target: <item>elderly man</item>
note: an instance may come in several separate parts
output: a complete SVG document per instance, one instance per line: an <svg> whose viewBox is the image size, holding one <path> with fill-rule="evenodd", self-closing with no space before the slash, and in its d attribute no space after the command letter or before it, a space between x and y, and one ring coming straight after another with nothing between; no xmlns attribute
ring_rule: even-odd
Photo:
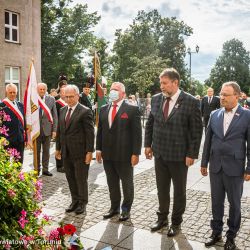
<svg viewBox="0 0 250 250"><path fill-rule="evenodd" d="M89 166L92 159L92 154L94 150L94 129L93 118L91 110L79 103L79 90L77 86L73 85L67 85L65 88L65 99L67 104L68 105L60 109L59 121L56 142L56 159L63 159L63 163L71 195L72 202L65 212L74 212L77 214L81 214L86 212L86 206L88 202L88 176Z"/></svg>
<svg viewBox="0 0 250 250"><path fill-rule="evenodd" d="M156 95L152 97L151 109L145 129L145 154L147 159L151 159L154 154L157 187L158 191L159 209L157 213L159 219L151 226L151 231L156 231L162 228L168 224L168 218L170 203L170 186L172 181L174 189L174 198L172 216L172 224L169 229L167 235L170 237L177 235L181 228L182 218L186 205L186 187L188 168L194 163L194 159L198 159L199 150L202 134L202 124L199 106L199 101L189 94L179 89L180 77L179 73L174 68L166 68L160 75L160 86L162 93Z"/></svg>
<svg viewBox="0 0 250 250"><path fill-rule="evenodd" d="M37 88L38 93L40 101L39 103L40 107L39 108L40 130L40 134L38 138L37 139L37 153L38 171L38 175L39 175L41 167L40 157L41 151L42 148L42 174L48 176L52 176L52 174L48 169L49 165L50 149L50 145L51 137L54 139L56 136L57 123L58 123L57 113L55 101L55 98L49 95L46 95L47 91L47 85L44 83L38 83Z"/></svg>
<svg viewBox="0 0 250 250"><path fill-rule="evenodd" d="M204 123L205 130L206 132L207 125L209 120L210 114L213 110L221 108L220 107L220 101L219 97L215 96L214 95L214 89L210 87L210 88L207 89L207 96L203 97L201 101L201 111Z"/></svg>
<svg viewBox="0 0 250 250"><path fill-rule="evenodd" d="M134 196L133 173L133 168L139 161L139 156L141 153L142 133L139 108L137 106L133 106L124 101L125 93L125 86L119 82L114 82L111 87L109 96L111 103L104 106L100 109L97 135L96 148L96 158L99 163L103 160L104 168L107 178L111 202L111 208L103 217L106 219L110 218L120 213L121 194L120 187L120 181L121 179L124 199L121 206L122 212L119 218L120 221L124 221L130 219L130 212Z"/></svg>
<svg viewBox="0 0 250 250"><path fill-rule="evenodd" d="M212 234L205 244L206 247L211 246L222 239L224 208L226 194L229 202L229 218L227 222L229 228L226 234L227 239L225 244L224 249L229 250L236 249L234 240L240 227L241 219L241 199L244 179L250 181L250 111L241 107L238 103L240 95L240 86L235 82L227 82L222 85L220 96L220 100L222 108L213 112L211 115L207 130L204 146L201 164L201 172L204 177L208 174L207 170L209 162L209 168L212 205L212 217L211 224ZM245 168L246 156L247 158L247 164Z"/></svg>
<svg viewBox="0 0 250 250"><path fill-rule="evenodd" d="M8 130L6 135L2 135L6 137L10 144L6 147L8 148L13 148L17 150L19 152L20 156L19 162L23 163L23 156L25 143L26 139L25 130L25 121L23 105L22 103L16 100L17 94L17 86L14 84L7 84L6 87L6 98L2 100L2 103L0 103L0 110L3 110L6 114L10 116L10 121L5 121L4 120L3 125L5 125Z"/></svg>

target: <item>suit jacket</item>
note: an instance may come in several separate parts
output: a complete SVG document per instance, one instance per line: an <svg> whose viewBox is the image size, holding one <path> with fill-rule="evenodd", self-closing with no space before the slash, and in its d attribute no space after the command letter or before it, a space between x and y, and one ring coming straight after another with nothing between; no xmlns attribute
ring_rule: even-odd
<svg viewBox="0 0 250 250"><path fill-rule="evenodd" d="M11 121L4 121L3 124L4 125L9 129L8 134L9 135L5 138L11 143L18 142L24 143L22 142L26 141L26 136L23 135L25 135L26 127L24 112L23 104L21 102L17 101L15 101L18 107L24 118L24 127L13 111L2 102L0 104L0 110L2 110L7 114L10 116Z"/></svg>
<svg viewBox="0 0 250 250"><path fill-rule="evenodd" d="M112 124L111 128L109 128L108 115L112 104L107 104L102 107L99 114L99 119L97 135L96 146L96 150L102 151L102 159L106 160L130 162L132 155L141 155L142 136L142 132L140 116L139 107L131 105L124 101L123 101L118 111Z"/></svg>
<svg viewBox="0 0 250 250"><path fill-rule="evenodd" d="M57 111L56 109L55 98L51 96L47 95L44 96L45 100L45 104L47 105L51 112L51 114L53 118L53 123L52 125L48 118L46 114L43 111L42 117L40 114L40 128L42 128L45 136L51 136L52 132L56 132L57 128L58 120Z"/></svg>
<svg viewBox="0 0 250 250"><path fill-rule="evenodd" d="M92 105L89 99L85 93L81 93L80 96L79 102L83 105L91 109L92 111Z"/></svg>
<svg viewBox="0 0 250 250"><path fill-rule="evenodd" d="M212 173L218 173L222 169L229 176L242 176L245 171L245 167L246 155L247 157L247 165L246 172L250 175L250 111L239 106L238 107L231 123L225 135L224 134L223 126L224 114L224 108L214 111L211 115L210 121L208 125L204 146L201 165L203 167L207 167L209 162L209 168Z"/></svg>
<svg viewBox="0 0 250 250"><path fill-rule="evenodd" d="M70 118L69 124L66 128L65 119L68 108L68 105L60 109L59 123L58 125L56 141L56 150L61 150L62 157L65 158L70 154L71 159L85 159L86 153L94 151L94 129L93 118L91 110L84 106L78 103L75 109Z"/></svg>
<svg viewBox="0 0 250 250"><path fill-rule="evenodd" d="M214 110L219 109L220 107L220 101L219 97L215 96L214 95L210 103L210 105L208 101L209 101L209 100L208 96L207 96L203 97L203 98L201 102L201 112L203 117L209 117L211 112Z"/></svg>
<svg viewBox="0 0 250 250"><path fill-rule="evenodd" d="M202 123L199 105L199 101L189 94L182 91L179 96L173 109L169 115L166 121L165 121L162 109L164 101L162 93L152 96L151 109L145 129L145 138L144 147L152 147L154 155L156 158L162 157L163 160L168 161L181 161L185 160L185 157L198 158L199 149L202 135Z"/></svg>

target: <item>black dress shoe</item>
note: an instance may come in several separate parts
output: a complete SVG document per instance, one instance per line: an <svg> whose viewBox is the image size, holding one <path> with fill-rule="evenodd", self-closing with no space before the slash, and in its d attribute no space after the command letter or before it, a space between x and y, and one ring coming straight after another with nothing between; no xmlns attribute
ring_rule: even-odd
<svg viewBox="0 0 250 250"><path fill-rule="evenodd" d="M119 221L125 221L129 219L130 217L130 213L128 212L122 211L122 212L119 218Z"/></svg>
<svg viewBox="0 0 250 250"><path fill-rule="evenodd" d="M169 237L173 237L177 235L180 231L181 229L181 225L174 225L172 224L169 229L167 235Z"/></svg>
<svg viewBox="0 0 250 250"><path fill-rule="evenodd" d="M76 209L74 210L76 214L81 214L86 213L86 207L83 203L79 203Z"/></svg>
<svg viewBox="0 0 250 250"><path fill-rule="evenodd" d="M115 209L110 209L107 213L103 215L103 219L107 219L111 218L116 215L119 214L119 210Z"/></svg>
<svg viewBox="0 0 250 250"><path fill-rule="evenodd" d="M151 226L151 230L152 232L157 231L168 225L168 221L166 220L159 220L157 221Z"/></svg>
<svg viewBox="0 0 250 250"><path fill-rule="evenodd" d="M62 167L58 168L57 167L57 172L64 173L65 173L65 169Z"/></svg>
<svg viewBox="0 0 250 250"><path fill-rule="evenodd" d="M205 245L207 247L209 247L216 244L217 242L221 241L222 237L222 235L220 234L212 234L206 242Z"/></svg>
<svg viewBox="0 0 250 250"><path fill-rule="evenodd" d="M72 202L68 208L64 210L67 212L73 212L78 206L78 202L76 201L77 202Z"/></svg>
<svg viewBox="0 0 250 250"><path fill-rule="evenodd" d="M53 176L53 174L52 173L48 171L45 171L41 173L44 175L49 176Z"/></svg>
<svg viewBox="0 0 250 250"><path fill-rule="evenodd" d="M232 250L236 249L236 247L234 239L230 239L228 237L224 246L224 249L227 250Z"/></svg>

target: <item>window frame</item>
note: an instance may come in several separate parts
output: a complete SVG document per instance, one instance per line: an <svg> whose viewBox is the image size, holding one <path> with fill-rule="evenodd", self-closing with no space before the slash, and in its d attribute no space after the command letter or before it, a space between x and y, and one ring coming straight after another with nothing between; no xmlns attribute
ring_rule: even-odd
<svg viewBox="0 0 250 250"><path fill-rule="evenodd" d="M19 44L20 42L20 15L19 13L7 10L6 11L5 9L4 14L5 15L5 13L9 13L9 24L6 24L5 21L5 16L4 17L5 29L8 28L9 30L9 39L6 39L6 36L5 39L6 42L17 43ZM17 17L17 26L14 26L13 23L13 15L16 15ZM13 30L16 30L17 32L17 41L13 40Z"/></svg>

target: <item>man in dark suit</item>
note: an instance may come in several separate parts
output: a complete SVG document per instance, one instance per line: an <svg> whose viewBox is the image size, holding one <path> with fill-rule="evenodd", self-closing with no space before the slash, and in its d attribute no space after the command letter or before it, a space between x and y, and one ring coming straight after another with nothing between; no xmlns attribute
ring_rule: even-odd
<svg viewBox="0 0 250 250"><path fill-rule="evenodd" d="M7 148L13 148L17 150L19 152L20 156L19 162L23 164L23 156L25 143L26 139L25 128L25 121L23 105L22 103L16 100L17 92L17 86L14 84L7 84L6 87L6 98L1 101L0 106L0 110L3 110L6 114L10 116L10 121L4 121L2 125L6 126L8 130L6 135L1 135L4 136L9 142Z"/></svg>
<svg viewBox="0 0 250 250"><path fill-rule="evenodd" d="M47 85L44 83L38 83L37 88L38 94L40 98L39 107L40 130L40 134L38 138L37 139L37 153L38 171L38 175L39 175L41 168L41 159L40 161L41 150L42 148L42 174L48 176L52 176L52 174L48 169L49 165L50 151L50 147L51 137L53 140L56 136L56 133L58 120L56 106L55 102L55 98L46 94L47 92Z"/></svg>
<svg viewBox="0 0 250 250"><path fill-rule="evenodd" d="M206 132L207 125L209 120L210 114L212 111L220 108L220 101L219 97L215 96L214 97L214 92L213 88L208 88L207 91L207 96L203 97L201 103L201 111L203 119L205 130Z"/></svg>
<svg viewBox="0 0 250 250"><path fill-rule="evenodd" d="M201 165L201 172L203 176L207 175L207 168L209 162L209 170L211 186L212 212L213 217L211 223L212 234L210 238L205 244L206 247L211 246L222 239L221 234L223 230L224 202L226 193L229 203L229 218L227 222L229 228L226 234L227 238L224 249L229 250L236 248L234 240L240 227L241 219L241 199L244 179L250 181L250 111L241 107L238 103L240 95L240 86L235 82L228 82L223 84L220 95L220 99L222 108L213 112L208 125L204 146ZM245 169L245 167L246 155L247 157L247 164Z"/></svg>
<svg viewBox="0 0 250 250"><path fill-rule="evenodd" d="M123 84L118 82L114 82L111 87L109 96L111 103L104 106L100 109L96 146L96 159L100 164L103 158L104 169L107 177L107 181L109 189L111 202L111 207L107 214L103 216L105 220L112 217L115 215L120 213L121 193L120 188L120 181L121 179L124 199L121 206L122 212L119 218L120 221L124 221L130 219L130 212L134 196L133 173L133 168L139 161L139 156L141 153L142 133L139 108L137 106L133 106L124 101L125 93L125 88Z"/></svg>
<svg viewBox="0 0 250 250"><path fill-rule="evenodd" d="M86 206L88 202L88 175L89 167L94 149L94 129L93 118L91 110L79 103L79 90L77 86L73 85L67 85L65 88L65 96L68 106L61 108L56 141L56 158L61 159L62 157L67 180L69 185L72 201L70 205L66 210L66 212L71 212L75 211L76 214L86 213Z"/></svg>
<svg viewBox="0 0 250 250"><path fill-rule="evenodd" d="M202 123L199 105L198 101L192 96L180 90L179 87L180 77L178 72L172 68L166 68L160 75L160 86L162 93L152 96L151 109L145 129L145 154L147 159L151 159L154 153L157 188L158 189L159 209L157 213L158 219L156 223L151 226L151 231L156 231L162 228L168 224L168 218L170 202L170 187L172 179L174 190L174 199L172 215L172 224L169 229L167 234L169 237L177 235L181 228L182 218L186 204L186 186L188 167L194 163L194 159L198 158L199 149L202 135Z"/></svg>
<svg viewBox="0 0 250 250"><path fill-rule="evenodd" d="M92 106L90 92L90 88L89 83L85 83L83 87L83 91L80 95L80 97L79 102L83 105L87 107L92 110Z"/></svg>

